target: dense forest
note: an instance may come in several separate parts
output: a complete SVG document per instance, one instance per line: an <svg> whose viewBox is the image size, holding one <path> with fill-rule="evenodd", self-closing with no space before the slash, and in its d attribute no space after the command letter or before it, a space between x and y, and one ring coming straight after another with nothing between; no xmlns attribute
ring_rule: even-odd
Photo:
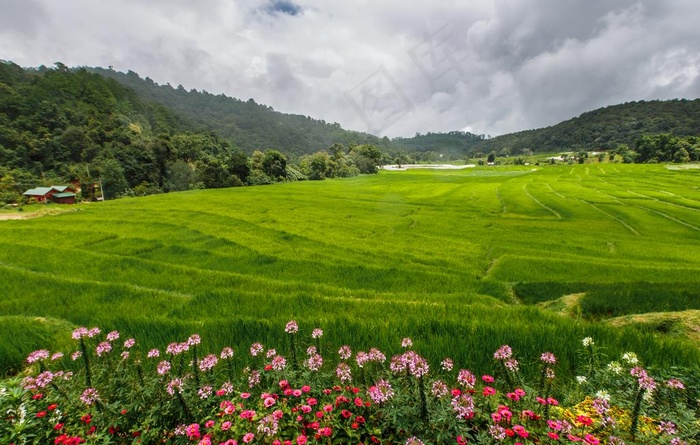
<svg viewBox="0 0 700 445"><path fill-rule="evenodd" d="M445 133L434 133L430 132L423 134L417 133L413 138L403 138L399 137L392 139L392 143L399 149L410 154L420 161L434 162L443 159L458 159L462 158L474 148L480 142L484 140L484 135L478 135L467 132L459 131L453 131Z"/></svg>
<svg viewBox="0 0 700 445"><path fill-rule="evenodd" d="M328 149L300 158L295 166L288 162L285 145L271 146L268 139L249 155L238 146L238 142L200 125L164 105L142 99L136 91L114 80L83 69L70 69L59 62L52 68L24 69L10 62L0 62L0 202L15 203L22 199L22 192L30 188L74 181L81 183L82 199L111 198L192 189L264 184L280 181L334 177L376 172L383 152L374 145L351 142L346 146L339 143L329 144ZM101 187L104 196L95 196L98 181Z"/></svg>
<svg viewBox="0 0 700 445"><path fill-rule="evenodd" d="M234 140L239 148L249 154L262 147L275 147L283 150L286 155L292 159L326 149L336 143L347 144L372 144L384 149L391 148L389 138L379 138L369 134L345 130L337 123L329 123L306 116L280 113L268 106L256 103L254 99L243 100L232 98L222 94L215 95L205 91L187 90L180 85L174 88L170 84L160 85L149 78L142 79L137 73L130 71L126 74L109 69L97 68L91 68L87 70L115 80L136 92L141 100L148 103L161 105L203 129L213 131L225 138Z"/></svg>
<svg viewBox="0 0 700 445"><path fill-rule="evenodd" d="M564 151L602 151L614 149L621 143L633 148L641 136L666 133L675 136L700 136L700 99L692 100L681 99L666 101L640 101L611 106L584 113L580 116L550 127L513 133L482 140L473 147L473 154L494 152L500 155L518 155L533 152L554 153Z"/></svg>

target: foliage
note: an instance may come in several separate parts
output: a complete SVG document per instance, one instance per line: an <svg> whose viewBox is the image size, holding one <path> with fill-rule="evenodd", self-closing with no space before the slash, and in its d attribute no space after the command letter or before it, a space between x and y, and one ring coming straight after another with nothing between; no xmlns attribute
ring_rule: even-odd
<svg viewBox="0 0 700 445"><path fill-rule="evenodd" d="M135 91L143 102L149 104L157 104L194 128L214 131L223 137L236 141L236 145L249 154L263 147L274 147L290 158L296 158L322 150L336 143L347 144L352 143L377 145L385 150L391 147L390 140L363 133L345 130L337 123L330 123L305 116L280 113L265 105L256 103L253 99L243 100L229 97L223 94L214 95L206 91L186 90L181 86L173 88L170 84L159 85L147 77L143 79L135 72L124 73L102 68L91 68L90 70L118 82Z"/></svg>
<svg viewBox="0 0 700 445"><path fill-rule="evenodd" d="M101 183L106 199L120 197L203 188L222 188L240 185L287 181L304 175L287 176L288 153L294 153L294 135L268 134L265 139L279 144L261 154L259 159L250 158L229 139L223 138L209 129L217 129L225 137L235 137L236 141L249 141L248 134L256 139L263 135L248 127L242 135L237 131L231 134L219 125L197 125L184 110L190 110L197 116L212 116L188 105L191 98L202 107L210 101L198 102L201 93L175 91L172 98L160 104L149 94L150 88L162 89L138 78L135 74L110 76L107 70L97 70L100 74L83 69L70 69L59 63L55 67L25 70L10 62L0 62L0 166L0 200L5 203L21 202L23 191L33 187L77 180L84 190L83 199L92 200L99 197L92 193ZM253 103L243 106L252 113L244 117L261 126L270 119L280 119L288 124L274 127L285 131L301 117L279 114ZM349 134L338 126L315 123L303 118L313 128L320 128L324 133L323 140L338 136L334 141L347 139ZM344 158L336 160L336 176L353 176L358 171ZM226 99L222 102L210 95L203 94L223 106L211 112L225 112L229 106L237 107L235 99ZM151 85L137 92L115 81L112 77L134 80L129 85ZM359 134L358 140L385 143L373 137ZM306 137L314 137L310 132L299 132ZM251 169L259 170L250 178ZM235 113L219 117L239 116Z"/></svg>
<svg viewBox="0 0 700 445"><path fill-rule="evenodd" d="M288 340L266 348L259 341L238 352L229 347L207 352L199 334L152 349L143 348L134 338L122 338L117 330L102 336L98 328L73 330L74 343L71 354L38 349L27 356L28 369L23 380L6 380L0 388L0 411L6 417L0 427L2 443L120 443L227 444L386 443L547 443L567 439L593 445L601 443L688 444L700 438L696 385L686 383L694 371L678 369L663 371L655 378L630 351L606 365L591 336L584 338L577 378L569 380L557 378L557 357L550 352L541 353L530 362L503 344L492 356L490 372L479 377L463 364L444 357L439 367L415 352L411 338L401 340L402 351L389 358L376 347L367 351L326 343L321 328L303 336L296 321L287 322L285 329ZM528 366L539 370L540 378L526 381L519 369Z"/></svg>
<svg viewBox="0 0 700 445"><path fill-rule="evenodd" d="M504 152L513 155L523 154L524 150L548 153L564 151L577 151L582 149L589 151L614 149L619 143L633 146L642 135L667 133L680 137L700 135L700 99L692 100L681 99L665 101L640 101L611 106L587 112L577 117L550 127L513 133L483 140L474 147L474 151L484 153L491 151Z"/></svg>

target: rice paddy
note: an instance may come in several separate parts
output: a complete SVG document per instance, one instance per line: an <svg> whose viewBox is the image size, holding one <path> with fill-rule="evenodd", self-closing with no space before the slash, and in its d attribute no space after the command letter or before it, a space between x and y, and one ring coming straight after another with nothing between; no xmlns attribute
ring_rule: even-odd
<svg viewBox="0 0 700 445"><path fill-rule="evenodd" d="M177 193L81 205L64 213L31 219L0 221L0 372L16 372L27 353L38 347L67 345L72 325L117 329L156 347L197 332L214 348L231 344L243 349L253 342L278 340L279 327L294 318L307 328L322 327L332 345L350 341L358 347L380 347L390 353L399 349L396 338L407 335L433 361L449 356L477 371L487 366L487 352L507 343L524 355L551 350L573 369L581 337L592 336L612 352L634 350L653 365L691 365L699 362L698 348L689 341L629 327L612 328L603 323L584 320L635 313L700 309L700 169L669 169L659 165L588 164L569 166L488 167L443 171L411 170L345 179ZM531 304L579 292L587 293L581 300L584 319L570 319Z"/></svg>

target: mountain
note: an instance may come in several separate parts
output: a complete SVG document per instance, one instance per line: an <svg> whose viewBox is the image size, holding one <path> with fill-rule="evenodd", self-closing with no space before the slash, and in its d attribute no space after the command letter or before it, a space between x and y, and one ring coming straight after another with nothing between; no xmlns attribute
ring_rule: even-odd
<svg viewBox="0 0 700 445"><path fill-rule="evenodd" d="M467 132L457 131L453 131L446 133L437 133L417 134L413 137L409 138L398 137L391 140L396 148L409 152L414 153L416 157L426 161L434 161L446 155L450 158L457 159L462 158L464 154L480 143L484 139L484 135L478 135Z"/></svg>
<svg viewBox="0 0 700 445"><path fill-rule="evenodd" d="M626 144L632 149L641 136L665 133L680 137L700 135L700 99L691 100L678 99L665 101L640 101L610 106L587 112L579 116L549 127L518 132L487 139L483 136L461 131L420 134L410 138L395 138L391 141L397 148L410 152L420 158L435 158L435 154L449 155L454 158L467 156L472 157L494 152L501 155L516 155L532 152L551 152L589 150L607 150L616 148L620 144Z"/></svg>
<svg viewBox="0 0 700 445"><path fill-rule="evenodd" d="M591 150L606 150L615 148L619 144L625 144L632 148L641 136L651 134L668 133L675 136L700 136L700 99L691 100L679 99L664 101L639 101L610 106L581 114L580 116L549 127L512 133L481 141L473 148L482 153L496 152L517 155L528 151L537 152L549 152Z"/></svg>
<svg viewBox="0 0 700 445"><path fill-rule="evenodd" d="M390 141L386 138L381 139L370 134L345 130L337 123L329 123L306 116L281 113L268 106L256 103L253 99L243 100L229 97L222 94L215 95L206 91L186 90L182 86L160 85L149 78L142 78L132 70L125 73L103 68L88 68L88 70L114 80L136 92L140 100L147 103L161 105L192 124L195 128L214 131L221 137L232 140L235 145L250 154L255 150L277 149L289 156L296 157L324 150L336 143L347 144L373 144L385 149L391 146Z"/></svg>

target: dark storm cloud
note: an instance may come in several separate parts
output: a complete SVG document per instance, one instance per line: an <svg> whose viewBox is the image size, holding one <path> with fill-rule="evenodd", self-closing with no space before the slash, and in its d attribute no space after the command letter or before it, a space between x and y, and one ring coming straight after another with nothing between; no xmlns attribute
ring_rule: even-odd
<svg viewBox="0 0 700 445"><path fill-rule="evenodd" d="M250 98L283 111L305 114L354 129L392 136L462 129L491 135L554 124L595 108L633 100L700 96L700 11L695 0L575 0L487 1L383 0L347 2L320 0L203 0L197 3L184 0L106 0L88 8L82 0L0 2L0 57L29 67L61 61L69 65L112 65L123 71L131 69L156 81L243 98Z"/></svg>

